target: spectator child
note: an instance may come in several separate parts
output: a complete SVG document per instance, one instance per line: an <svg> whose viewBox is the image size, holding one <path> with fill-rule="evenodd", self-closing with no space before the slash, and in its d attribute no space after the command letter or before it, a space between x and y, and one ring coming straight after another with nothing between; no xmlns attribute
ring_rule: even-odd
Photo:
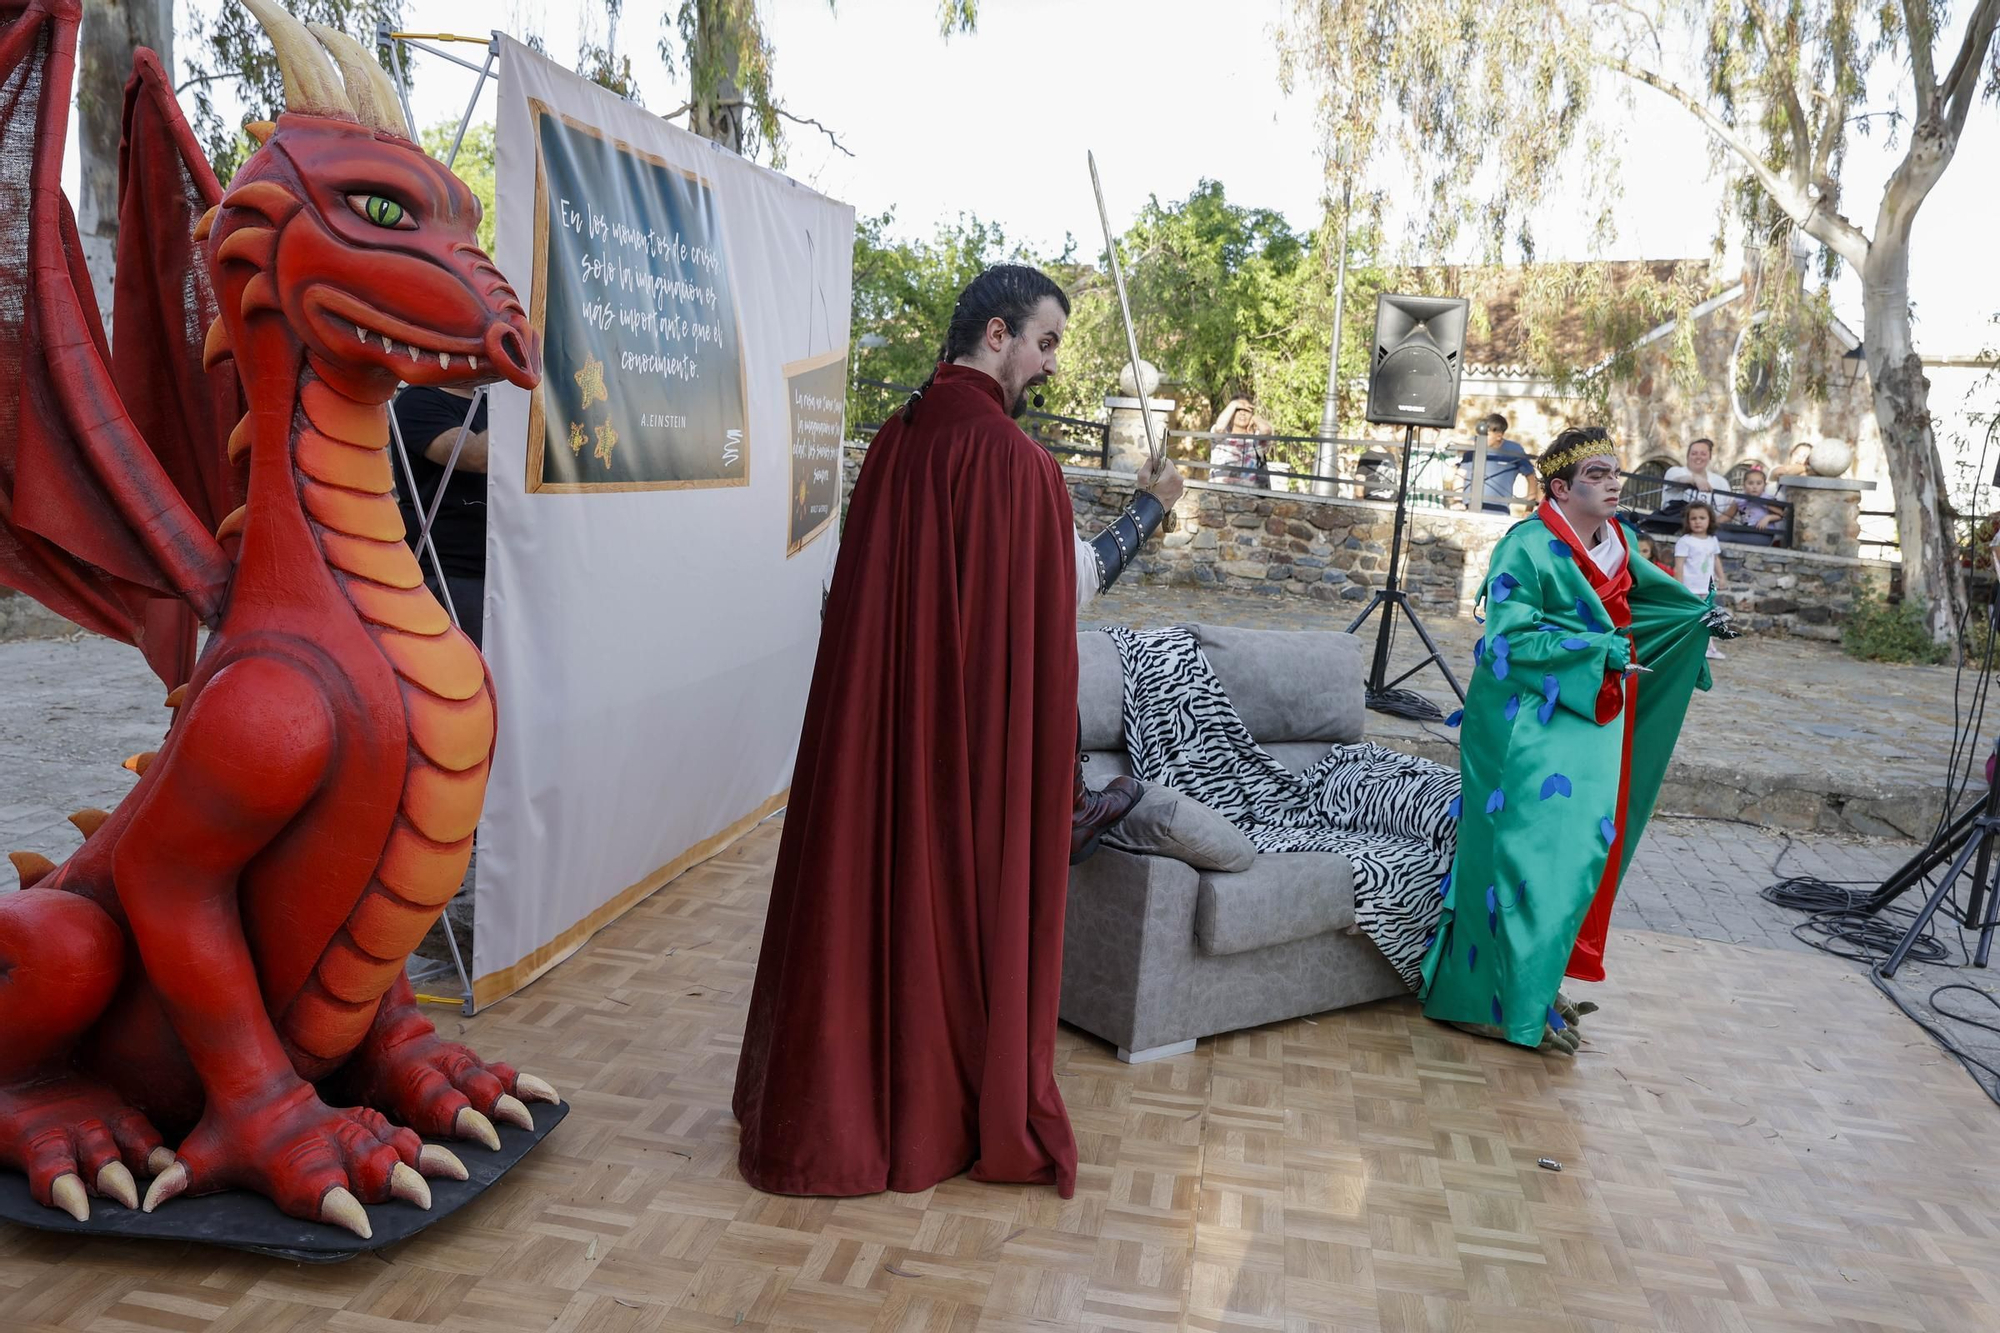
<svg viewBox="0 0 2000 1333"><path fill-rule="evenodd" d="M1641 534L1640 539L1642 552L1646 559L1670 575L1676 574L1674 563L1663 554L1660 541L1651 535Z"/></svg>
<svg viewBox="0 0 2000 1333"><path fill-rule="evenodd" d="M1713 589L1726 587L1720 556L1720 540L1713 532L1717 525L1715 510L1707 501L1695 500L1688 503L1683 513L1682 533L1676 541L1674 572L1687 588L1700 596L1707 597ZM1706 654L1709 658L1720 659L1726 656L1711 643Z"/></svg>
<svg viewBox="0 0 2000 1333"><path fill-rule="evenodd" d="M1751 498L1740 500L1735 521L1761 531L1772 531L1782 523L1782 511L1778 506L1764 499L1767 481L1766 475L1762 468L1753 465L1746 473L1740 487Z"/></svg>

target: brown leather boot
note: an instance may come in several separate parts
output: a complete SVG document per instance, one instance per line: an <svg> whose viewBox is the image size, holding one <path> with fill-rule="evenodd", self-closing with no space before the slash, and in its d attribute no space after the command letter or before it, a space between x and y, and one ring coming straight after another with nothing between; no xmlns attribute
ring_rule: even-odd
<svg viewBox="0 0 2000 1333"><path fill-rule="evenodd" d="M1101 792L1090 792L1084 781L1080 754L1075 776L1075 798L1071 842L1070 865L1076 865L1097 851L1102 833L1123 819L1137 803L1144 791L1144 785L1129 777L1114 777Z"/></svg>

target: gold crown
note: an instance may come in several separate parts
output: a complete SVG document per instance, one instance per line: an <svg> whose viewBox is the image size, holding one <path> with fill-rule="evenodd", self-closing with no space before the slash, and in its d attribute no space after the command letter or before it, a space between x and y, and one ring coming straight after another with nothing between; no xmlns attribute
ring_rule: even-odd
<svg viewBox="0 0 2000 1333"><path fill-rule="evenodd" d="M1563 470L1588 458L1615 455L1615 448L1608 438L1582 440L1557 450L1546 451L1537 461L1537 469L1543 480L1547 481Z"/></svg>

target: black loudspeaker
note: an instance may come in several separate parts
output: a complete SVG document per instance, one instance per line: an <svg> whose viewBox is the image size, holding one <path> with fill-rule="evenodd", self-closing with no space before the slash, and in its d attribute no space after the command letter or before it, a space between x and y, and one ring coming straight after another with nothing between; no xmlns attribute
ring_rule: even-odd
<svg viewBox="0 0 2000 1333"><path fill-rule="evenodd" d="M1366 414L1369 423L1446 428L1455 424L1469 305L1467 299L1378 294Z"/></svg>

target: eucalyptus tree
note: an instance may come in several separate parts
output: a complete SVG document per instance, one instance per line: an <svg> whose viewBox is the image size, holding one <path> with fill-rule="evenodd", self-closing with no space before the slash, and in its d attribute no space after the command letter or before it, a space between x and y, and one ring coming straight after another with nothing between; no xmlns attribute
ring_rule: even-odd
<svg viewBox="0 0 2000 1333"><path fill-rule="evenodd" d="M843 152L848 151L822 122L791 111L775 93L773 83L774 50L764 30L758 0L682 0L675 11L663 12L663 31L658 44L659 55L670 71L685 70L688 81L687 104L666 116L687 113L690 130L749 157L767 149L776 161L783 158L783 124L786 120L822 131ZM978 0L938 0L938 28L944 38L976 30Z"/></svg>
<svg viewBox="0 0 2000 1333"><path fill-rule="evenodd" d="M1573 157L1595 168L1611 160L1598 98L1620 85L1660 97L1737 168L1733 214L1749 226L1767 274L1790 273L1794 245L1817 249L1823 278L1844 264L1859 274L1863 297L1863 341L1877 419L1893 479L1906 594L1925 603L1928 629L1940 642L1951 634L1963 600L1923 366L1913 341L1909 278L1916 217L1954 159L1975 103L2000 97L1999 0L1551 0L1292 0L1278 41L1286 78L1317 89L1329 179L1358 181L1389 160L1419 176L1426 196L1423 243L1438 253L1472 236L1496 262L1510 246L1533 256L1532 218L1551 198ZM1765 281L1757 295L1772 336L1798 336L1828 309L1791 281ZM1886 130L1896 157L1883 180L1855 180L1847 167L1854 133ZM1576 203L1603 227L1609 223L1609 191Z"/></svg>

